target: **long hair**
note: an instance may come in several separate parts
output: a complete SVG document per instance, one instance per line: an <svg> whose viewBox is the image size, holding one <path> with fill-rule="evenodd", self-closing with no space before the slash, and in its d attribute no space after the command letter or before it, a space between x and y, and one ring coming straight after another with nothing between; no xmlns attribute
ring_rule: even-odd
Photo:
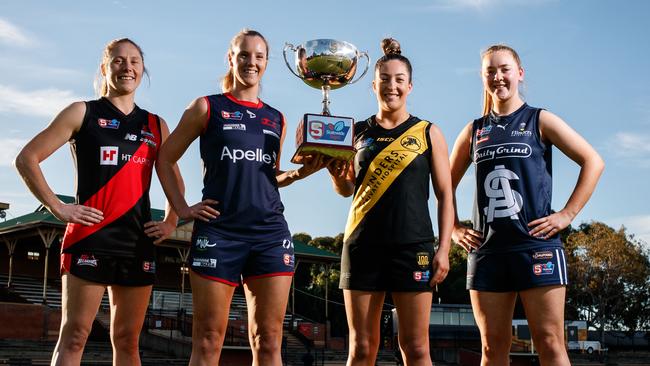
<svg viewBox="0 0 650 366"><path fill-rule="evenodd" d="M230 42L229 48L226 55L226 58L233 56L234 48L247 36L255 36L260 37L263 41L266 47L266 56L268 60L269 46L267 41L263 35L259 32L248 28L245 28L235 35ZM230 65L227 73L223 76L222 81L222 91L225 93L231 92L233 88L234 84L234 70Z"/></svg>
<svg viewBox="0 0 650 366"><path fill-rule="evenodd" d="M511 47L504 44L496 44L489 47L481 53L481 61L487 56L499 51L505 51L510 53L514 59L517 64L518 68L521 68L521 60L519 56L515 50ZM484 88L483 93L483 116L488 115L492 110L493 106L493 102L492 97L488 90Z"/></svg>
<svg viewBox="0 0 650 366"><path fill-rule="evenodd" d="M111 53L115 47L121 43L127 42L133 45L138 51L142 59L143 64L144 74L148 76L148 71L144 65L144 54L140 46L130 39L128 38L121 38L110 41L104 48L103 53L102 60L98 69L97 75L94 81L94 88L97 95L101 97L108 95L108 85L105 77L102 73L102 65L105 69L107 67L110 61L111 57Z"/></svg>

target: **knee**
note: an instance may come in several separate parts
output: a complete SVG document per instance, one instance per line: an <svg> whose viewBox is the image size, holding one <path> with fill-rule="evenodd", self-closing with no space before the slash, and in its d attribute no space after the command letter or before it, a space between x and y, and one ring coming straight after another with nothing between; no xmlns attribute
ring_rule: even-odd
<svg viewBox="0 0 650 366"><path fill-rule="evenodd" d="M71 323L67 323L62 326L59 343L60 351L67 353L81 353L84 348L91 329L80 324Z"/></svg>
<svg viewBox="0 0 650 366"><path fill-rule="evenodd" d="M281 350L282 334L282 330L274 328L264 329L259 328L255 331L251 332L250 339L251 347L259 354L272 355L279 354Z"/></svg>
<svg viewBox="0 0 650 366"><path fill-rule="evenodd" d="M429 346L426 338L421 339L411 339L399 340L400 347L404 356L406 360L413 361L425 359L429 358Z"/></svg>
<svg viewBox="0 0 650 366"><path fill-rule="evenodd" d="M122 353L120 354L134 355L138 354L139 342L139 337L140 329L122 328L115 328L111 334L111 339L113 346L117 352Z"/></svg>
<svg viewBox="0 0 650 366"><path fill-rule="evenodd" d="M223 342L224 336L224 332L216 329L209 329L203 328L201 329L197 329L193 336L192 343L195 350L204 356L212 356L220 354Z"/></svg>
<svg viewBox="0 0 650 366"><path fill-rule="evenodd" d="M489 334L489 333L482 337L482 352L483 356L489 360L497 360L508 356L512 341L512 338L510 334Z"/></svg>
<svg viewBox="0 0 650 366"><path fill-rule="evenodd" d="M558 355L566 352L563 336L560 334L549 332L540 335L534 339L535 346L540 354L547 355Z"/></svg>
<svg viewBox="0 0 650 366"><path fill-rule="evenodd" d="M351 339L350 344L350 350L349 350L351 358L355 360L365 360L371 358L378 348L378 340L376 341L370 337L356 337Z"/></svg>

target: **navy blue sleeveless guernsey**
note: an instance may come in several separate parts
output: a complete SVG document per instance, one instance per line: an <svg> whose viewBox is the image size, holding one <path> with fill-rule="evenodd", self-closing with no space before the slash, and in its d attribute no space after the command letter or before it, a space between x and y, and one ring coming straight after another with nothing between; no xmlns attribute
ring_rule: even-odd
<svg viewBox="0 0 650 366"><path fill-rule="evenodd" d="M280 146L280 140L284 123L284 117L280 112L262 102L254 103L238 100L228 93L205 97L209 107L207 124L203 133L200 137L200 151L204 169L203 187L203 199L212 199L219 202L215 207L221 215L208 223L221 235L232 240L250 241L283 239L290 235L283 213L284 209L281 201L276 178L276 167Z"/></svg>
<svg viewBox="0 0 650 366"><path fill-rule="evenodd" d="M539 121L540 109L523 104L518 110L506 116L487 115L474 121L472 131L471 157L474 163L477 183L474 212L474 229L482 232L485 239L478 251L483 252L509 252L529 249L541 246L549 247L562 246L558 235L546 240L529 235L528 222L551 214L552 178L552 165L551 146L542 141L539 132Z"/></svg>

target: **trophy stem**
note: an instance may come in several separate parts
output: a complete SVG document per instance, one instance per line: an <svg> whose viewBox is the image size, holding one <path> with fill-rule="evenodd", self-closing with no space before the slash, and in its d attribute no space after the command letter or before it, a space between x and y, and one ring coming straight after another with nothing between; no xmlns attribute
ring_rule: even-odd
<svg viewBox="0 0 650 366"><path fill-rule="evenodd" d="M328 116L332 115L331 114L329 108L330 101L329 96L329 91L331 90L330 86L326 83L321 87L322 91L323 98L322 102L323 106L322 114Z"/></svg>

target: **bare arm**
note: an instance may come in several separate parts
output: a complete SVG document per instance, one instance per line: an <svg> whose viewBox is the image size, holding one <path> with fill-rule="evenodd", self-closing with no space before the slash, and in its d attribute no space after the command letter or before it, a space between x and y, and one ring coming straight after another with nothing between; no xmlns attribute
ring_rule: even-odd
<svg viewBox="0 0 650 366"><path fill-rule="evenodd" d="M336 160L329 163L327 166L333 186L335 192L344 197L349 197L354 193L355 183L355 174L353 162L345 162L340 160Z"/></svg>
<svg viewBox="0 0 650 366"><path fill-rule="evenodd" d="M150 237L155 238L154 244L158 244L165 240L176 228L178 220L178 216L172 208L168 201L165 202L165 216L162 222L152 221L145 223L145 233ZM164 144L169 135L169 130L167 124L164 119L160 118L161 136L161 144ZM173 169L177 183L180 188L182 194L184 194L184 183L179 170L177 164L173 164Z"/></svg>
<svg viewBox="0 0 650 366"><path fill-rule="evenodd" d="M451 179L447 144L441 131L436 125L432 125L429 132L431 143L431 153L432 179L433 187L437 200L437 215L439 231L439 246L432 262L433 273L430 285L434 285L443 281L446 277L449 270L449 261L448 256L451 244L451 234L454 222L454 216L453 193Z"/></svg>
<svg viewBox="0 0 650 366"><path fill-rule="evenodd" d="M194 140L201 135L208 117L208 108L207 101L203 98L196 98L185 110L178 125L162 145L156 163L156 170L167 199L179 217L185 219L199 219L205 221L216 218L220 213L209 205L217 204L214 200L206 199L190 207L184 197L184 186L176 163Z"/></svg>
<svg viewBox="0 0 650 366"><path fill-rule="evenodd" d="M604 169L604 163L601 157L589 143L559 117L547 111L541 110L539 120L541 139L554 145L568 157L580 166L580 172L574 189L563 209L546 217L534 220L529 223L530 235L540 237L549 238L568 226L590 198Z"/></svg>
<svg viewBox="0 0 650 366"><path fill-rule="evenodd" d="M81 128L86 110L85 102L75 102L61 111L48 126L30 141L21 151L16 158L14 163L18 171L28 188L41 203L61 221L81 224L90 226L103 220L103 213L97 209L81 205L71 204L65 204L58 199L46 181L39 164L67 142Z"/></svg>
<svg viewBox="0 0 650 366"><path fill-rule="evenodd" d="M463 247L465 250L469 251L473 248L475 249L479 247L482 241L482 237L481 233L469 228L462 226L458 217L456 198L456 190L459 184L471 163L470 150L471 152L472 130L472 123L470 122L461 131L454 144L450 158L450 165L453 194L454 216L454 226L452 234L452 240Z"/></svg>

